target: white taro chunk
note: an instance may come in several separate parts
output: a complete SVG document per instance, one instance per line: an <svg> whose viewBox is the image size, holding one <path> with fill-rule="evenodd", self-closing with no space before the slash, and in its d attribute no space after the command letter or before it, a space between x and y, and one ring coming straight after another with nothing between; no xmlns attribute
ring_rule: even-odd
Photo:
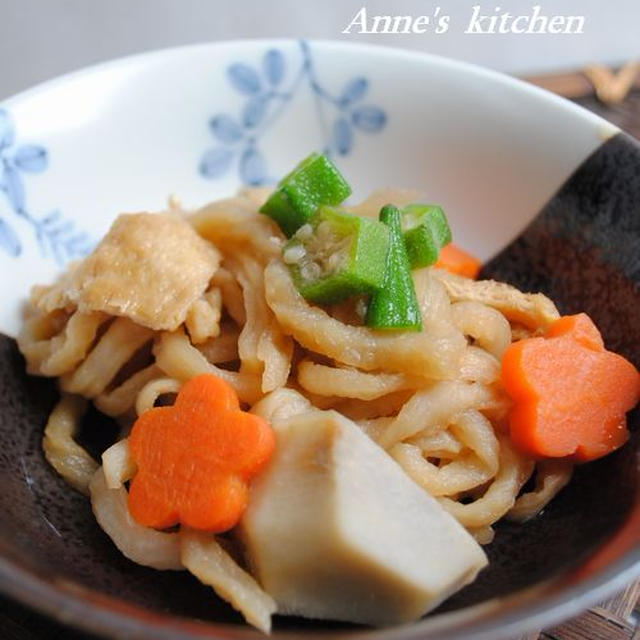
<svg viewBox="0 0 640 640"><path fill-rule="evenodd" d="M251 569L262 586L277 601L280 612L324 619L334 619L374 625L388 625L416 620L474 578L487 563L486 556L474 539L430 496L413 482L392 459L353 423L336 412L311 410L273 422L277 437L276 453L268 468L254 483L250 501L239 528Z"/></svg>

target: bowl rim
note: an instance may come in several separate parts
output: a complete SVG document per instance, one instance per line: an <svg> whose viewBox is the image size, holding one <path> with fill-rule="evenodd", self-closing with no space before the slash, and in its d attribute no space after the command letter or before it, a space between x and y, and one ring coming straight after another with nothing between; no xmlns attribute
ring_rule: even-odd
<svg viewBox="0 0 640 640"><path fill-rule="evenodd" d="M619 127L591 111L567 99L541 87L529 83L519 77L511 75L470 62L421 51L377 44L325 39L276 37L274 38L260 38L228 39L158 48L113 58L66 72L0 99L0 107L16 107L20 102L35 98L39 95L64 84L79 81L86 77L132 63L142 63L163 56L178 56L186 53L221 48L239 48L261 46L290 45L297 42L305 42L312 46L390 57L402 61L420 62L447 68L453 72L486 77L502 84L512 86L534 98L546 100L559 109L565 110L580 119L586 126L598 128L604 140L620 131Z"/></svg>
<svg viewBox="0 0 640 640"><path fill-rule="evenodd" d="M391 637L416 640L435 631L439 638L478 640L498 640L550 625L577 614L599 601L609 596L640 575L640 538L637 534L632 547L621 556L580 583L571 584L572 571L518 591L504 598L498 598L455 611L434 615L415 623L391 629L367 630L344 633L351 638L378 640ZM176 615L150 611L70 580L46 576L12 559L0 540L0 591L22 603L65 624L103 635L124 634L128 637L161 640L178 637L188 640L203 638L256 638L256 632L247 626L201 621ZM580 119L584 126L598 131L603 141L620 132L619 128L599 116L568 100L518 78L468 62L423 52L375 44L336 40L308 39L309 45L351 53L371 54L446 68L453 73L472 74L511 86L535 99L542 99ZM0 107L14 108L55 88L131 63L141 63L165 56L178 56L190 52L246 47L288 45L299 40L295 38L253 38L220 40L156 49L118 57L63 74L0 100ZM282 635L293 640L306 637L304 632L282 630ZM342 632L313 632L319 640L339 637ZM631 520L640 522L640 505L636 505Z"/></svg>
<svg viewBox="0 0 640 640"><path fill-rule="evenodd" d="M504 598L497 598L455 611L429 616L415 623L386 629L368 629L344 632L313 632L317 640L336 640L346 638L350 640L412 640L431 638L454 640L505 640L529 632L542 629L577 615L591 606L609 597L640 576L640 543L633 548L606 569L579 583L566 587L572 576L562 575L516 592ZM115 597L66 579L47 580L44 576L7 557L0 542L0 587L3 592L23 604L64 624L108 637L114 636L150 640L190 640L234 638L238 640L255 639L257 631L248 626L202 621L177 615L148 610L138 605L126 603ZM305 631L284 630L278 633L290 640L303 640L308 637ZM636 526L640 520L640 504L631 524Z"/></svg>

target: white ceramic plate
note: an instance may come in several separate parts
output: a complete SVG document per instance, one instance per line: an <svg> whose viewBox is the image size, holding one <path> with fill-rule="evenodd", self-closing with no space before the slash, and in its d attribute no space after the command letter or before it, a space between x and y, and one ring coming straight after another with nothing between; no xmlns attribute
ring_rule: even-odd
<svg viewBox="0 0 640 640"><path fill-rule="evenodd" d="M119 60L66 76L4 101L0 106L0 280L4 300L0 312L0 331L13 336L19 328L20 307L31 284L52 280L66 262L86 252L121 211L161 210L172 193L189 207L232 193L243 183L267 184L275 181L312 150L328 150L356 189L356 198L379 186L419 188L429 200L444 205L457 241L483 259L491 256L519 232L579 164L617 129L596 116L552 95L505 76L462 63L396 50L331 42L276 40L224 42L162 51Z"/></svg>

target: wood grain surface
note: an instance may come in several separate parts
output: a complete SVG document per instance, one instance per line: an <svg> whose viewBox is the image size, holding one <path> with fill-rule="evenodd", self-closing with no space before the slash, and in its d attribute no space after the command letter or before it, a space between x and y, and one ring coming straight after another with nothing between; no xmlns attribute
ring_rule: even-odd
<svg viewBox="0 0 640 640"><path fill-rule="evenodd" d="M516 640L640 640L640 581L636 581L614 597L590 609L580 616L565 622L551 629L522 636Z"/></svg>

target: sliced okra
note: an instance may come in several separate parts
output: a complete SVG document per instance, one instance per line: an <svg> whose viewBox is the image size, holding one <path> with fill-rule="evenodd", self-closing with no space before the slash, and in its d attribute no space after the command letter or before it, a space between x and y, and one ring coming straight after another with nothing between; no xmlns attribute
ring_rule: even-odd
<svg viewBox="0 0 640 640"><path fill-rule="evenodd" d="M339 205L351 194L351 188L335 166L326 156L312 153L280 181L277 188L261 208L260 211L275 220L286 235L290 237L314 215L320 205Z"/></svg>
<svg viewBox="0 0 640 640"><path fill-rule="evenodd" d="M380 287L384 278L389 238L389 232L385 225L377 221L357 216L331 207L324 206L319 208L311 220L300 228L283 249L283 258L289 267L298 290L307 300L321 304L335 303L356 295L372 293Z"/></svg>
<svg viewBox="0 0 640 640"><path fill-rule="evenodd" d="M441 207L436 205L420 204L409 204L402 211L402 227L404 240L411 267L413 269L432 265L437 261L440 250L452 240L451 231L446 217Z"/></svg>
<svg viewBox="0 0 640 640"><path fill-rule="evenodd" d="M386 205L380 212L380 220L389 227L389 245L384 279L382 285L372 296L367 310L366 323L370 327L378 329L405 329L419 331L423 328L420 308L418 303L412 278L410 265L401 228L401 214L399 209L392 205Z"/></svg>

